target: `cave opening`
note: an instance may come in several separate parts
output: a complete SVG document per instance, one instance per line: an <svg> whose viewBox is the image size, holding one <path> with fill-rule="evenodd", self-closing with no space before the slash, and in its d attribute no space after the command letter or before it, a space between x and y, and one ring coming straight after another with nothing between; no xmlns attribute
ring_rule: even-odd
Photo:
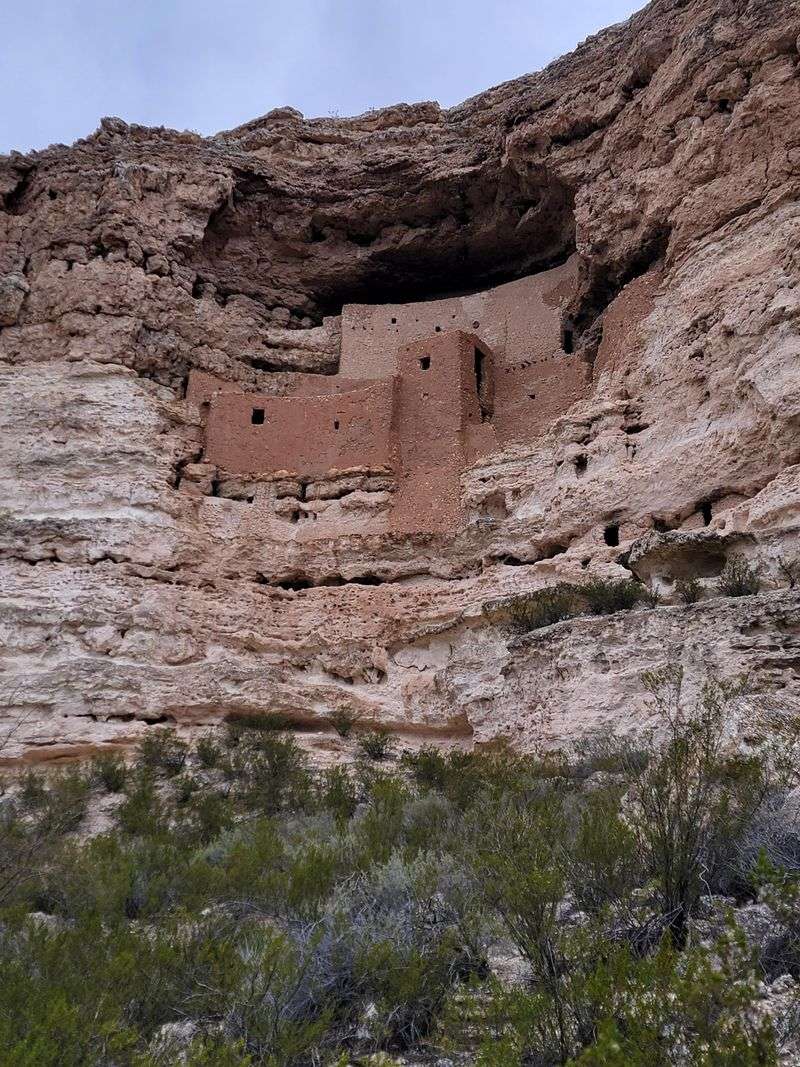
<svg viewBox="0 0 800 1067"><path fill-rule="evenodd" d="M497 162L467 174L459 173L431 183L406 182L398 192L392 174L386 174L387 192L381 197L381 177L372 192L376 208L369 218L352 218L353 174L348 177L348 187L330 189L329 206L318 205L307 219L300 216L292 199L276 196L273 179L256 167L234 171L234 187L210 214L201 242L195 247L190 263L198 276L221 292L246 295L268 307L282 306L317 325L349 303L382 304L405 303L471 294L560 265L575 251L574 191L563 179L544 170L522 172ZM288 245L275 237L290 223L299 243ZM298 245L302 245L302 275L297 270ZM267 275L262 268L265 262L272 264ZM353 243L354 226L360 239Z"/></svg>
<svg viewBox="0 0 800 1067"><path fill-rule="evenodd" d="M608 523L604 529L604 540L606 545L613 547L619 546L619 523Z"/></svg>

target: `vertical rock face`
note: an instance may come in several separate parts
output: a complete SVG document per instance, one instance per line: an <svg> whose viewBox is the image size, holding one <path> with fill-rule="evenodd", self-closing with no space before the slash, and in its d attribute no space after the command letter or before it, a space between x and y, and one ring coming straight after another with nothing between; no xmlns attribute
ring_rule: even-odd
<svg viewBox="0 0 800 1067"><path fill-rule="evenodd" d="M106 119L95 134L71 147L0 158L0 660L6 758L44 758L130 740L156 721L196 727L243 711L281 710L299 724L315 724L343 705L409 734L563 743L587 730L635 728L642 707L638 673L668 657L683 660L691 678L747 670L780 699L798 700L800 601L785 568L800 552L800 57L794 0L657 0L629 21L594 37L544 71L496 88L447 112L431 104L392 107L353 119L308 120L287 108L210 139ZM606 618L573 620L515 639L482 610L487 601L589 576L624 577L632 573L661 590L662 606ZM712 595L686 608L673 595L676 578L714 579L732 553L747 556L762 569L762 593L738 600ZM451 344L466 346L437 381L436 403L426 415L424 363Z"/></svg>

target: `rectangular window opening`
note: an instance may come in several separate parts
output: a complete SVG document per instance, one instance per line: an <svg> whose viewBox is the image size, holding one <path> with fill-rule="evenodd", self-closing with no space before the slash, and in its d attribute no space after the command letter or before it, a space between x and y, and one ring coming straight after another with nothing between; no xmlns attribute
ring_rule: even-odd
<svg viewBox="0 0 800 1067"><path fill-rule="evenodd" d="M251 423L254 425L261 425L265 423L265 409L261 408L252 408Z"/></svg>
<svg viewBox="0 0 800 1067"><path fill-rule="evenodd" d="M420 358L419 363L422 370L428 370L431 365L431 356L427 355Z"/></svg>

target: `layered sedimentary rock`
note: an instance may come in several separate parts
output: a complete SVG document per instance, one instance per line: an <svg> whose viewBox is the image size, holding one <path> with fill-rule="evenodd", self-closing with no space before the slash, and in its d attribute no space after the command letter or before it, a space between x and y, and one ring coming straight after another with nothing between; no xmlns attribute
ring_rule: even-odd
<svg viewBox="0 0 800 1067"><path fill-rule="evenodd" d="M683 662L693 685L705 672L749 672L769 699L799 699L800 601L785 568L800 552L800 62L796 5L788 0L658 0L627 22L603 32L545 70L489 91L448 112L429 104L390 107L354 119L307 119L287 108L211 138L107 120L84 142L0 159L0 596L0 660L6 758L43 758L131 740L155 722L195 728L240 712L281 711L302 727L322 726L332 710L347 706L408 736L566 743L588 731L635 728L645 715L639 673L669 657ZM661 607L563 622L520 639L495 620L485 605L556 582L632 575L661 591ZM763 593L739 599L720 597L712 583L732 554L747 557L761 570ZM673 594L680 577L696 577L709 588L699 603L684 607Z"/></svg>

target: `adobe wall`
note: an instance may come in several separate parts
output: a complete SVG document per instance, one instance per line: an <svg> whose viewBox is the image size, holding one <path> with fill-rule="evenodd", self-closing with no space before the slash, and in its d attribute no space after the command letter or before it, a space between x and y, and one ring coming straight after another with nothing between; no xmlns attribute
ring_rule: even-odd
<svg viewBox="0 0 800 1067"><path fill-rule="evenodd" d="M496 445L492 423L482 421L474 367L474 357L477 338L462 331L449 331L405 346L397 354L398 371L394 417L394 435L399 449L398 494L392 514L392 525L395 530L450 529L457 525L461 513L460 475L466 464ZM491 354L486 351L486 357L491 363Z"/></svg>
<svg viewBox="0 0 800 1067"><path fill-rule="evenodd" d="M414 303L374 305L356 304L345 305L342 312L342 339L340 375L352 379L382 378L395 373L398 353L403 346L448 330L460 329L475 334L492 349L500 365L532 365L561 351L560 307L572 291L577 279L578 257L573 255L566 263L555 268L474 294Z"/></svg>
<svg viewBox="0 0 800 1067"><path fill-rule="evenodd" d="M393 381L389 379L335 395L278 397L252 393L221 393L211 398L207 417L205 459L230 473L243 475L284 470L319 478L331 470L353 467L377 467L390 465L394 457L391 436ZM253 411L263 411L263 424L253 424Z"/></svg>

